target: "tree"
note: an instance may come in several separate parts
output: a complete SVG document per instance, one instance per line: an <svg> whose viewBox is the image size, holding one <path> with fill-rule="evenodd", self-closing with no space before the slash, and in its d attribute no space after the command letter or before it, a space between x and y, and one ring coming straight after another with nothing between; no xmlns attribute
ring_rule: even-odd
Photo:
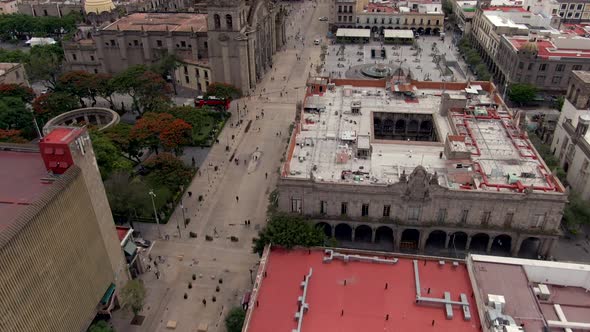
<svg viewBox="0 0 590 332"><path fill-rule="evenodd" d="M228 313L225 319L225 323L227 332L241 332L244 323L245 317L245 312L242 307L233 307Z"/></svg>
<svg viewBox="0 0 590 332"><path fill-rule="evenodd" d="M102 133L95 131L91 131L90 134L93 148L100 171L103 179L109 178L110 174L116 171L121 172L130 172L133 167L132 163L127 159L123 158L121 150L107 137Z"/></svg>
<svg viewBox="0 0 590 332"><path fill-rule="evenodd" d="M115 331L111 326L110 327L106 321L101 320L95 323L96 324L91 325L87 332L115 332Z"/></svg>
<svg viewBox="0 0 590 332"><path fill-rule="evenodd" d="M85 71L69 71L60 76L57 82L56 91L62 91L75 96L79 99L79 103L85 108L84 98L90 98L92 101L92 105L96 105L96 97L98 93L98 83L94 74L89 73Z"/></svg>
<svg viewBox="0 0 590 332"><path fill-rule="evenodd" d="M0 129L0 142L15 143L26 143L27 141L26 139L21 136L21 130L17 130L9 129L8 130Z"/></svg>
<svg viewBox="0 0 590 332"><path fill-rule="evenodd" d="M192 127L183 120L174 118L171 114L165 113L149 113L137 121L131 132L131 137L136 139L146 147L157 153L160 145L167 149L175 151L177 153L181 151L182 147L191 143L192 139Z"/></svg>
<svg viewBox="0 0 590 332"><path fill-rule="evenodd" d="M568 229L575 232L578 230L581 225L590 223L590 207L575 193L569 194L569 201L566 205L563 217Z"/></svg>
<svg viewBox="0 0 590 332"><path fill-rule="evenodd" d="M169 153L161 153L161 154L153 156L144 162L144 167L149 173L147 177L149 183L155 186L163 186L175 192L181 185L184 185L190 181L193 174L190 168L183 163L180 159Z"/></svg>
<svg viewBox="0 0 590 332"><path fill-rule="evenodd" d="M131 310L136 317L142 309L145 297L145 289L142 281L138 279L135 279L128 281L121 291L122 307Z"/></svg>
<svg viewBox="0 0 590 332"><path fill-rule="evenodd" d="M31 112L27 110L25 103L18 97L4 97L0 99L0 129L7 130L19 130L21 135L25 138L30 139L34 138L36 134L33 121L33 116ZM14 132L8 132L4 134L14 138ZM4 138L9 140L9 137Z"/></svg>
<svg viewBox="0 0 590 332"><path fill-rule="evenodd" d="M170 104L170 89L168 84L163 80L161 76L153 72L147 70L146 66L140 65L131 67L115 76L112 81L115 91L129 95L133 101L133 110L140 115L150 111L154 111L159 108L163 108Z"/></svg>
<svg viewBox="0 0 590 332"><path fill-rule="evenodd" d="M110 109L115 109L114 101L112 100L113 96L116 91L115 87L112 80L112 76L107 74L95 74L94 79L96 86L96 95L106 100L110 105Z"/></svg>
<svg viewBox="0 0 590 332"><path fill-rule="evenodd" d="M33 81L47 81L53 87L55 87L57 83L57 79L62 70L63 54L63 50L59 45L55 44L54 45L34 46L31 49L29 58L27 63L24 64L29 77Z"/></svg>
<svg viewBox="0 0 590 332"><path fill-rule="evenodd" d="M133 161L137 163L141 162L140 158L142 154L141 150L141 146L140 142L131 135L132 130L133 126L125 123L120 123L103 132L105 136L109 138L113 144L115 144L124 154L128 158Z"/></svg>
<svg viewBox="0 0 590 332"><path fill-rule="evenodd" d="M272 216L267 225L259 232L258 237L253 239L253 252L257 253L261 255L266 245L271 243L289 249L298 246L310 247L323 245L326 239L325 235L322 229L313 225L302 218L303 217L279 213Z"/></svg>
<svg viewBox="0 0 590 332"><path fill-rule="evenodd" d="M509 85L508 95L510 100L521 105L528 103L534 99L538 91L537 87L535 85L528 83L517 83Z"/></svg>
<svg viewBox="0 0 590 332"><path fill-rule="evenodd" d="M237 88L231 85L222 83L212 83L207 87L207 91L206 96L215 96L219 98L231 99L235 99L241 97L241 91Z"/></svg>
<svg viewBox="0 0 590 332"><path fill-rule="evenodd" d="M134 216L142 216L151 214L151 206L150 199L148 195L149 189L139 178L134 178L127 172L114 172L105 183L105 188L109 202L110 207L114 215L119 218L123 218L127 220Z"/></svg>
<svg viewBox="0 0 590 332"><path fill-rule="evenodd" d="M158 63L152 67L153 72L161 75L163 79L171 81L174 90L174 94L177 94L176 86L175 73L176 69L180 66L180 59L174 54L166 53L163 57L159 59Z"/></svg>
<svg viewBox="0 0 590 332"><path fill-rule="evenodd" d="M5 97L15 97L20 98L23 102L28 103L32 102L35 97L35 92L29 87L21 85L15 84L0 84L0 98Z"/></svg>
<svg viewBox="0 0 590 332"><path fill-rule="evenodd" d="M70 94L63 92L51 92L39 96L34 100L32 105L35 112L38 115L45 121L62 113L70 111L79 108L80 106L78 99Z"/></svg>

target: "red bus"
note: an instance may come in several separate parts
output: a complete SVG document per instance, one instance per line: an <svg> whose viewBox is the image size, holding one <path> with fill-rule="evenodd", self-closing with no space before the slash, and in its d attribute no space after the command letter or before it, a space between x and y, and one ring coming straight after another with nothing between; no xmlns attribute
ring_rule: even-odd
<svg viewBox="0 0 590 332"><path fill-rule="evenodd" d="M214 96L205 97L203 96L198 96L195 100L195 107L210 106L214 108L218 108L224 110L224 111L229 109L231 100L230 99L218 98Z"/></svg>

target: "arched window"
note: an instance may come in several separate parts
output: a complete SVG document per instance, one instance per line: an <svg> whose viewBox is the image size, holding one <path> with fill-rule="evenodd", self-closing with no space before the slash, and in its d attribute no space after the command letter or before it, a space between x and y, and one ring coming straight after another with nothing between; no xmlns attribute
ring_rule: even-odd
<svg viewBox="0 0 590 332"><path fill-rule="evenodd" d="M218 14L214 14L214 25L215 29L220 29L220 16Z"/></svg>
<svg viewBox="0 0 590 332"><path fill-rule="evenodd" d="M226 22L227 28L228 30L232 30L233 28L232 16L229 14L227 14L226 17Z"/></svg>

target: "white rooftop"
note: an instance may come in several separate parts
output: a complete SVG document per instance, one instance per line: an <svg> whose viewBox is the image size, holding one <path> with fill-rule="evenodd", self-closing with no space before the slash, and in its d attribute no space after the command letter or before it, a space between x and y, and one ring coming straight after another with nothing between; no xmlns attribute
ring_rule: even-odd
<svg viewBox="0 0 590 332"><path fill-rule="evenodd" d="M369 38L370 36L370 29L351 29L339 28L337 31L336 36L339 37L364 37Z"/></svg>
<svg viewBox="0 0 590 332"><path fill-rule="evenodd" d="M414 38L414 34L412 30L401 30L385 29L384 32L384 37L387 38L405 38L412 39Z"/></svg>
<svg viewBox="0 0 590 332"><path fill-rule="evenodd" d="M551 191L554 184L538 159L527 138L512 126L512 119L507 112L493 106L474 106L493 104L489 95L480 87L473 84L470 88L480 94L468 94L463 90L445 90L455 102L468 99L467 112L454 110L445 115L440 112L442 90L419 89L414 91L416 98L413 102L400 94L394 94L385 89L347 86L337 86L320 96L312 96L314 103L323 105L315 110L305 109L295 142L292 158L286 162L286 177L328 182L385 185L398 182L402 173L409 175L419 164L431 173L437 172L440 185L453 189L508 191L521 191L533 185L536 191ZM408 141L385 139L376 139L373 130L373 120L376 113L398 113L421 116L431 115L437 141ZM450 159L444 152L448 134L454 139L448 140L451 149L463 157ZM361 100L360 113L352 113L352 103ZM367 157L361 157L366 152Z"/></svg>

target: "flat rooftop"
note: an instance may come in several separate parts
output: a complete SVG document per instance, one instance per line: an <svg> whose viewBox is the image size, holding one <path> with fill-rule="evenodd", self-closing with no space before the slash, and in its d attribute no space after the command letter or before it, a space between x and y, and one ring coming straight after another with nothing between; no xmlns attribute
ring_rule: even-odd
<svg viewBox="0 0 590 332"><path fill-rule="evenodd" d="M121 18L102 29L108 31L153 31L164 32L168 31L195 32L207 32L207 14L183 13L134 13Z"/></svg>
<svg viewBox="0 0 590 332"><path fill-rule="evenodd" d="M478 255L472 255L467 259L472 261L474 283L480 296L484 303L479 304L480 310L485 311L490 307L486 305L489 294L504 296L505 303L503 312L514 320L517 325L522 325L526 331L544 331L544 327L553 332L564 331L564 327L558 329L551 321L569 322L586 324L586 331L590 326L590 266L580 264ZM534 293L540 288L539 284L547 287L548 293L546 298L542 298ZM580 331L574 327L573 331Z"/></svg>
<svg viewBox="0 0 590 332"><path fill-rule="evenodd" d="M540 192L562 191L561 186L547 171L526 135L515 128L511 115L500 105L495 102L500 97L492 96L479 85L462 88L457 84L448 84L429 82L419 83L419 87L413 90L414 98L409 98L390 89L365 87L337 86L321 95L307 96L301 123L295 128L287 160L283 170L283 177L291 179L313 179L317 182L345 183L363 185L387 185L399 182L403 174L409 175L418 166L422 166L430 173L437 172L439 185L455 190L523 191L525 187ZM436 141L421 141L376 139L374 132L374 114L390 114L404 118L411 123L412 116L426 118L435 129ZM445 87L445 91L453 101L464 102L465 108L453 108L445 114L440 110L442 89L434 88L438 84ZM462 156L445 154L445 145ZM353 114L351 106L360 104L360 112ZM361 150L368 151L366 156L358 157ZM393 131L397 123L392 121L390 125Z"/></svg>
<svg viewBox="0 0 590 332"><path fill-rule="evenodd" d="M51 186L51 182L43 179L48 177L48 173L40 154L39 151L12 151L0 150L0 158L1 162L0 173L0 211L0 232L10 225L14 220L26 207L34 202Z"/></svg>
<svg viewBox="0 0 590 332"><path fill-rule="evenodd" d="M466 311L471 315L470 320L465 320L463 310L460 306L452 306L452 319L447 319L444 306L431 303L416 303L416 280L414 259L398 258L395 264L354 261L345 262L335 256L330 263L323 263L324 258L329 256L322 250L292 250L272 249L263 259L257 278L258 289L252 293L245 332L258 332L294 331L298 324L295 314L299 310L298 298L303 295L304 289L301 284L307 274L313 269L306 291L305 302L310 307L302 316L301 331L344 332L373 331L480 331L480 323L466 266L462 263L455 266L449 261L440 266L438 260L418 260L416 264L422 297L443 299L445 292L450 292L450 300L459 301L462 293L468 306ZM389 261L394 257L380 257Z"/></svg>
<svg viewBox="0 0 590 332"><path fill-rule="evenodd" d="M550 59L558 61L562 58L583 58L587 59L590 58L590 49L562 48L558 48L552 40L546 39L538 39L534 42L531 42L528 37L516 36L509 37L505 36L515 50L519 50L526 44L532 43L537 46L537 57L544 59ZM580 42L586 42L587 38L578 37Z"/></svg>

